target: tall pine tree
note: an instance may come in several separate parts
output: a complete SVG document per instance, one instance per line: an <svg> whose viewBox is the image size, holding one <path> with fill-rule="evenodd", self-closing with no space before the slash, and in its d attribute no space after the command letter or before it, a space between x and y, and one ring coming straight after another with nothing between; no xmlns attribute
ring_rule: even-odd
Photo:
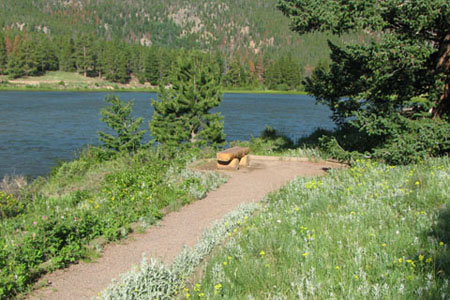
<svg viewBox="0 0 450 300"><path fill-rule="evenodd" d="M61 71L72 72L76 70L75 48L74 42L71 36L67 36L62 38L61 44L61 48L59 58L59 62L60 66L59 67Z"/></svg>
<svg viewBox="0 0 450 300"><path fill-rule="evenodd" d="M210 110L219 105L222 99L222 94L220 90L220 83L217 78L218 71L216 70L217 66L212 64L201 53L193 53L188 57L184 57L179 59L176 66L176 71L171 82L171 86L167 89L164 85L160 85L160 89L159 100L153 100L152 104L154 111L152 119L150 123L151 134L157 142L167 145L176 147L182 143L194 143L202 145L220 146L224 144L225 140L225 135L223 129L223 118L219 113L211 114Z"/></svg>
<svg viewBox="0 0 450 300"><path fill-rule="evenodd" d="M87 77L88 71L94 69L95 59L94 37L90 34L83 33L78 36L75 43L74 54L75 59L78 72L82 73L84 77Z"/></svg>
<svg viewBox="0 0 450 300"><path fill-rule="evenodd" d="M146 80L152 84L153 85L158 85L158 84L160 77L160 60L159 53L153 48L151 48L148 52L145 61L145 72L144 70Z"/></svg>

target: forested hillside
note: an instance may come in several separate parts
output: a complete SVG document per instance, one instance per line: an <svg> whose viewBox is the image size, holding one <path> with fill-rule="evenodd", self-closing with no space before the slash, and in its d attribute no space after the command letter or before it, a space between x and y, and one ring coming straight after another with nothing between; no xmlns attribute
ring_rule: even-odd
<svg viewBox="0 0 450 300"><path fill-rule="evenodd" d="M109 40L118 39L149 46L162 46L174 48L196 48L217 50L230 55L238 52L244 56L255 56L264 52L271 52L280 55L289 51L299 59L303 65L315 65L319 59L327 56L326 40L329 36L322 34L299 36L288 29L288 21L276 7L277 0L212 0L208 1L196 0L74 0L16 0L16 1L0 1L0 26L8 30L16 30L32 32L43 32L53 36L82 33L94 33L98 36Z"/></svg>

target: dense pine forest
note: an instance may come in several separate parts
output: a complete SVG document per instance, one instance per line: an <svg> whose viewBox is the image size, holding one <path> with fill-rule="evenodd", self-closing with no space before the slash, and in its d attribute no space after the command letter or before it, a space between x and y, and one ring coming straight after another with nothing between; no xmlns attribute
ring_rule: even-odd
<svg viewBox="0 0 450 300"><path fill-rule="evenodd" d="M363 35L354 34L338 37L325 33L317 33L300 36L288 31L288 21L276 8L275 0L253 1L189 1L182 0L160 1L141 0L137 1L63 1L49 0L41 1L21 0L0 3L0 73L11 78L42 75L47 71L56 70L81 73L85 76L104 78L113 82L126 83L135 78L142 83L148 82L155 86L170 75L172 66L177 57L198 49L208 52L219 67L223 85L230 88L264 88L282 90L301 89L302 78L309 75L315 66L328 60L329 51L325 44L328 38L339 44L349 40L365 40Z"/></svg>

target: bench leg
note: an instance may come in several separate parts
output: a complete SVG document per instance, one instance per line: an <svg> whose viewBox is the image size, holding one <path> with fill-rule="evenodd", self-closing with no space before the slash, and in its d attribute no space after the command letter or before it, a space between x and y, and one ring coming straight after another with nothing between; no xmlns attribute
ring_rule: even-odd
<svg viewBox="0 0 450 300"><path fill-rule="evenodd" d="M224 164L220 162L217 163L217 168L222 169L238 170L239 168L239 159L236 158L232 160L227 164Z"/></svg>
<svg viewBox="0 0 450 300"><path fill-rule="evenodd" d="M243 156L240 160L239 165L241 167L248 167L250 162L249 160L249 156L247 155Z"/></svg>

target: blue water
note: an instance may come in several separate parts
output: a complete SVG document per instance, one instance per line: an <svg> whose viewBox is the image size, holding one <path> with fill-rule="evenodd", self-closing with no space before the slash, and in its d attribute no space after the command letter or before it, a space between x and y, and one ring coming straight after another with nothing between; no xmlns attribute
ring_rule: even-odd
<svg viewBox="0 0 450 300"><path fill-rule="evenodd" d="M34 177L47 174L58 160L70 160L82 148L88 144L98 144L97 132L109 130L100 120L99 110L105 106L104 98L107 93L47 92L0 92L0 178L7 174ZM327 107L315 104L313 97L301 95L226 94L220 106L213 111L220 111L225 119L225 131L228 141L248 139L252 136L258 136L267 124L294 139L310 134L317 128L331 129L335 125L329 120L330 112ZM152 110L150 99L157 97L155 93L114 93L124 100L134 99L133 115L143 117L145 121L143 127L148 130L148 122L151 118Z"/></svg>

